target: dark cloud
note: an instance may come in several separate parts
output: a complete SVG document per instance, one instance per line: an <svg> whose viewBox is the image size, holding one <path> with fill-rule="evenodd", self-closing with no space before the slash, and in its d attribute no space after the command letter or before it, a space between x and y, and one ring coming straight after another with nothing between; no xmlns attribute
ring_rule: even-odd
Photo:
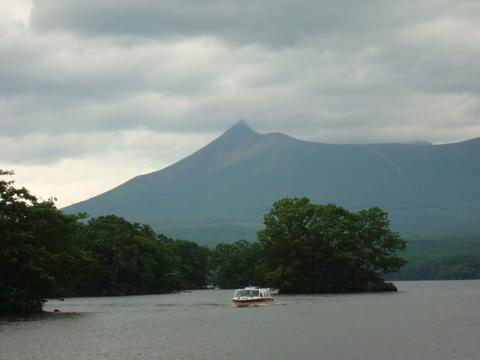
<svg viewBox="0 0 480 360"><path fill-rule="evenodd" d="M380 0L372 0L363 2L353 1L323 1L301 0L294 1L252 0L241 1L223 0L196 1L192 0L164 1L147 0L129 1L104 0L88 1L72 1L36 0L31 22L38 29L48 31L69 31L90 36L134 36L158 38L174 38L206 36L218 37L239 43L261 43L274 45L289 44L320 35L327 36L341 32L349 36L390 27L393 19L397 23L404 22L406 18L392 16L396 10L390 3Z"/></svg>

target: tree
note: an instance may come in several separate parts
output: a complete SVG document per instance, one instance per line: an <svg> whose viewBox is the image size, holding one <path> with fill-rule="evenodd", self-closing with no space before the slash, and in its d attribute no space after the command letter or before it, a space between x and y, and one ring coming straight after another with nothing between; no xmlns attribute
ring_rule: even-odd
<svg viewBox="0 0 480 360"><path fill-rule="evenodd" d="M55 206L52 200L40 201L25 188L14 188L14 181L1 179L0 184L0 313L7 314L40 312L47 296L52 293L63 273L71 272L68 254L72 254L72 249L75 245L79 217L63 215ZM0 170L0 176L12 176L14 172Z"/></svg>
<svg viewBox="0 0 480 360"><path fill-rule="evenodd" d="M180 272L182 280L182 287L189 289L205 288L208 276L208 258L209 252L208 248L199 245L193 241L181 240L171 240L166 243L178 259Z"/></svg>
<svg viewBox="0 0 480 360"><path fill-rule="evenodd" d="M296 198L290 199L286 198L275 202L270 212L265 215L264 219L265 229L258 233L258 238L263 247L265 255L265 263L267 271L266 276L270 283L286 292L296 292L308 287L308 275L304 268L304 263L309 252L309 245L310 231L308 227L311 221L314 210L313 206L307 198Z"/></svg>
<svg viewBox="0 0 480 360"><path fill-rule="evenodd" d="M157 236L149 226L136 223L131 223L120 217L113 215L109 215L91 219L85 228L83 249L87 252L88 260L80 292L86 295L123 295L167 292L178 288L181 281L181 275L178 269L180 265L178 259L173 252L164 242L162 237Z"/></svg>
<svg viewBox="0 0 480 360"><path fill-rule="evenodd" d="M240 240L230 244L218 244L211 253L210 262L213 275L213 282L221 288L236 288L251 285L261 285L265 282L263 277L262 246L257 242L251 243L244 240Z"/></svg>
<svg viewBox="0 0 480 360"><path fill-rule="evenodd" d="M354 213L333 204L321 205L312 204L307 198L287 198L275 202L271 210L264 218L265 229L258 232L258 238L263 247L265 262L265 275L272 285L278 287L284 292L305 292L310 293L379 290L390 288L381 278L382 273L396 271L406 263L395 253L404 248L406 243L394 232L390 231L387 213L378 208L367 209Z"/></svg>

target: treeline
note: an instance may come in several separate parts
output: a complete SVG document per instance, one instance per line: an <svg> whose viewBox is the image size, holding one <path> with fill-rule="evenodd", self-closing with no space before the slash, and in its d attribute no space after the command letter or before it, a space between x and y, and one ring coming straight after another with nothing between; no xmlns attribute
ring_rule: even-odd
<svg viewBox="0 0 480 360"><path fill-rule="evenodd" d="M54 297L150 294L202 288L211 283L223 288L233 288L249 285L261 285L278 288L285 293L309 293L392 290L392 286L383 281L380 274L399 270L406 262L395 254L405 247L405 242L390 230L387 214L378 207L352 213L335 205L315 205L305 198L282 199L274 204L272 209L265 217L265 228L259 232L257 242L238 241L232 244L220 244L211 250L192 241L174 240L153 231L149 226L129 222L118 216L103 216L86 221L86 215L66 215L56 208L53 201L40 201L25 188L14 188L13 181L0 179L0 314L28 313L41 311L46 298ZM13 174L0 170L0 175L5 177Z"/></svg>
<svg viewBox="0 0 480 360"><path fill-rule="evenodd" d="M407 265L398 272L386 275L389 280L447 280L480 279L480 237L462 234L458 234L456 237L446 236L433 239L429 238L417 239L410 240L408 248L400 255L407 260Z"/></svg>
<svg viewBox="0 0 480 360"><path fill-rule="evenodd" d="M393 280L467 280L480 278L480 256L471 254L459 254L455 255L421 259L417 258L411 259L408 264L398 272L393 274L388 274L388 279Z"/></svg>
<svg viewBox="0 0 480 360"><path fill-rule="evenodd" d="M120 217L110 215L92 219L86 224L76 221L76 239L70 252L65 254L63 258L72 261L64 265L71 272L67 274L63 273L60 278L56 278L55 296L66 296L129 295L155 293L163 293L181 289L193 289L205 286L208 272L208 249L200 246L193 241L173 240L161 235L156 234L149 226L136 223L131 223Z"/></svg>

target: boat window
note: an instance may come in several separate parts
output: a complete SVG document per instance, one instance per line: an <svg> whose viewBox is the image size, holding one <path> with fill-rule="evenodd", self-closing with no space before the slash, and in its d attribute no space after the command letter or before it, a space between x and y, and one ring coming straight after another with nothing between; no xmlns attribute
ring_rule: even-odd
<svg viewBox="0 0 480 360"><path fill-rule="evenodd" d="M258 297L259 295L259 290L251 290L244 289L240 290L237 290L235 294L236 297Z"/></svg>

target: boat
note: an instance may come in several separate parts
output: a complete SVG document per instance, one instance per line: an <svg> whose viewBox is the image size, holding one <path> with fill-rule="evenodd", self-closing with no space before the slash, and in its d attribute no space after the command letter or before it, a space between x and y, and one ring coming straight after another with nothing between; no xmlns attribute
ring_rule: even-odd
<svg viewBox="0 0 480 360"><path fill-rule="evenodd" d="M240 307L254 305L259 305L257 304L272 302L273 298L271 294L270 289L266 288L250 287L246 287L243 289L236 289L232 300L235 306Z"/></svg>

